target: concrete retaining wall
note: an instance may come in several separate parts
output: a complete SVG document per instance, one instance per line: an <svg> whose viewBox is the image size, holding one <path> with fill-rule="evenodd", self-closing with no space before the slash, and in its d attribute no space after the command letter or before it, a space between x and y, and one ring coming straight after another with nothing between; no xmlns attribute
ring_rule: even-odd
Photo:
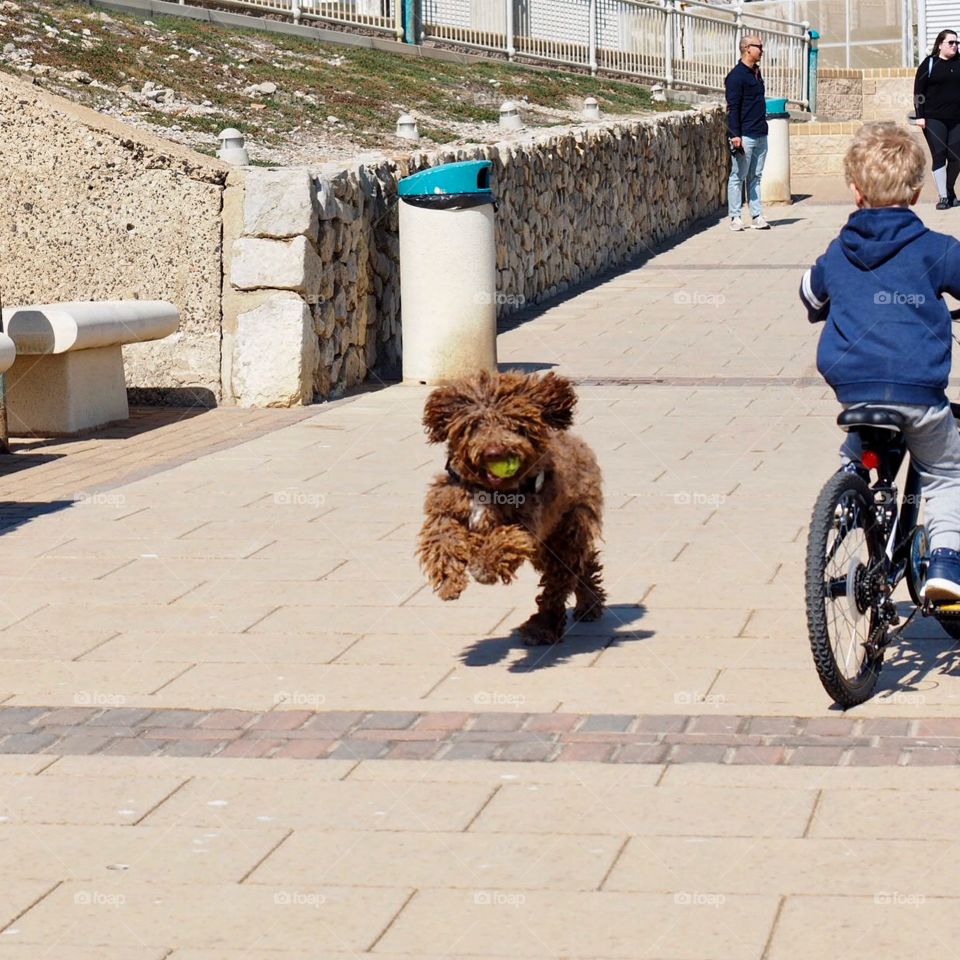
<svg viewBox="0 0 960 960"><path fill-rule="evenodd" d="M124 349L128 386L142 389L144 398L210 404L220 401L221 201L229 167L0 74L0 166L4 172L0 182L0 290L5 304L75 300L139 298L171 300L181 309L181 332L159 343L132 345Z"/></svg>

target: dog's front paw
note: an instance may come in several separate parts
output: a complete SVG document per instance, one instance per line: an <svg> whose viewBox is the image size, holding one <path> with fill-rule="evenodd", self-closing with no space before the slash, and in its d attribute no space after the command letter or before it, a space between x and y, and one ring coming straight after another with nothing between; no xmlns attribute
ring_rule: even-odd
<svg viewBox="0 0 960 960"><path fill-rule="evenodd" d="M476 557L471 560L469 567L469 572L476 582L486 585L491 585L496 583L498 579L498 573L483 557Z"/></svg>
<svg viewBox="0 0 960 960"><path fill-rule="evenodd" d="M532 541L527 533L512 526L498 527L477 545L475 554L470 564L471 575L479 582L485 584L492 584L500 581L505 584L512 582L523 562L531 557L533 550Z"/></svg>
<svg viewBox="0 0 960 960"><path fill-rule="evenodd" d="M465 572L461 571L460 572L449 574L434 584L434 591L442 600L447 601L458 599L468 584L468 579Z"/></svg>

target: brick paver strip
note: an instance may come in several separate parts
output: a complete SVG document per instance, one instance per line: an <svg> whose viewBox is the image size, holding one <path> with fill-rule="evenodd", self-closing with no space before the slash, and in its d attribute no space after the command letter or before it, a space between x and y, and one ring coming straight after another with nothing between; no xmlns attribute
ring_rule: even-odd
<svg viewBox="0 0 960 960"><path fill-rule="evenodd" d="M14 754L226 757L243 758L469 760L548 762L695 763L747 765L884 766L954 765L960 763L960 724L953 718L916 719L827 717L752 717L711 715L590 715L553 713L366 711L271 711L36 707L0 707L0 754Z"/></svg>

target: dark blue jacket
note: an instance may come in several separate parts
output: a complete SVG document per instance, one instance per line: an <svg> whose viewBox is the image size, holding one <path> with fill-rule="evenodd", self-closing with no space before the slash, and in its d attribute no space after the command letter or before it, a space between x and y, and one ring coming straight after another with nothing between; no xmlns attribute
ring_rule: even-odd
<svg viewBox="0 0 960 960"><path fill-rule="evenodd" d="M954 238L928 230L912 211L904 207L887 207L854 211L838 236L801 280L801 295L811 321L826 320L817 351L817 367L842 403L873 402L942 406L946 401L946 389L951 366L952 326L948 308L941 296L945 292L960 298L960 243Z"/></svg>
<svg viewBox="0 0 960 960"><path fill-rule="evenodd" d="M745 65L742 60L725 77L725 87L728 117L728 132L730 137L748 137L753 138L767 135L768 131L766 118L765 85L759 70L755 71Z"/></svg>

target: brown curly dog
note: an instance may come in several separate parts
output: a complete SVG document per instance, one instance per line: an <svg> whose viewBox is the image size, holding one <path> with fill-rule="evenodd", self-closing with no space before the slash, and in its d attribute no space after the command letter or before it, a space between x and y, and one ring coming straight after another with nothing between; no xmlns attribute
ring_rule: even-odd
<svg viewBox="0 0 960 960"><path fill-rule="evenodd" d="M482 374L434 390L426 402L423 421L430 443L447 442L447 472L434 480L425 499L425 520L419 538L418 557L437 594L444 600L457 599L468 584L468 572L480 583L510 582L525 559L542 575L536 613L519 629L529 646L560 642L565 628L565 602L572 591L576 597L575 620L596 620L602 615L605 598L598 555L602 518L601 472L589 445L568 432L577 398L570 381L550 373L542 377L514 373Z"/></svg>

